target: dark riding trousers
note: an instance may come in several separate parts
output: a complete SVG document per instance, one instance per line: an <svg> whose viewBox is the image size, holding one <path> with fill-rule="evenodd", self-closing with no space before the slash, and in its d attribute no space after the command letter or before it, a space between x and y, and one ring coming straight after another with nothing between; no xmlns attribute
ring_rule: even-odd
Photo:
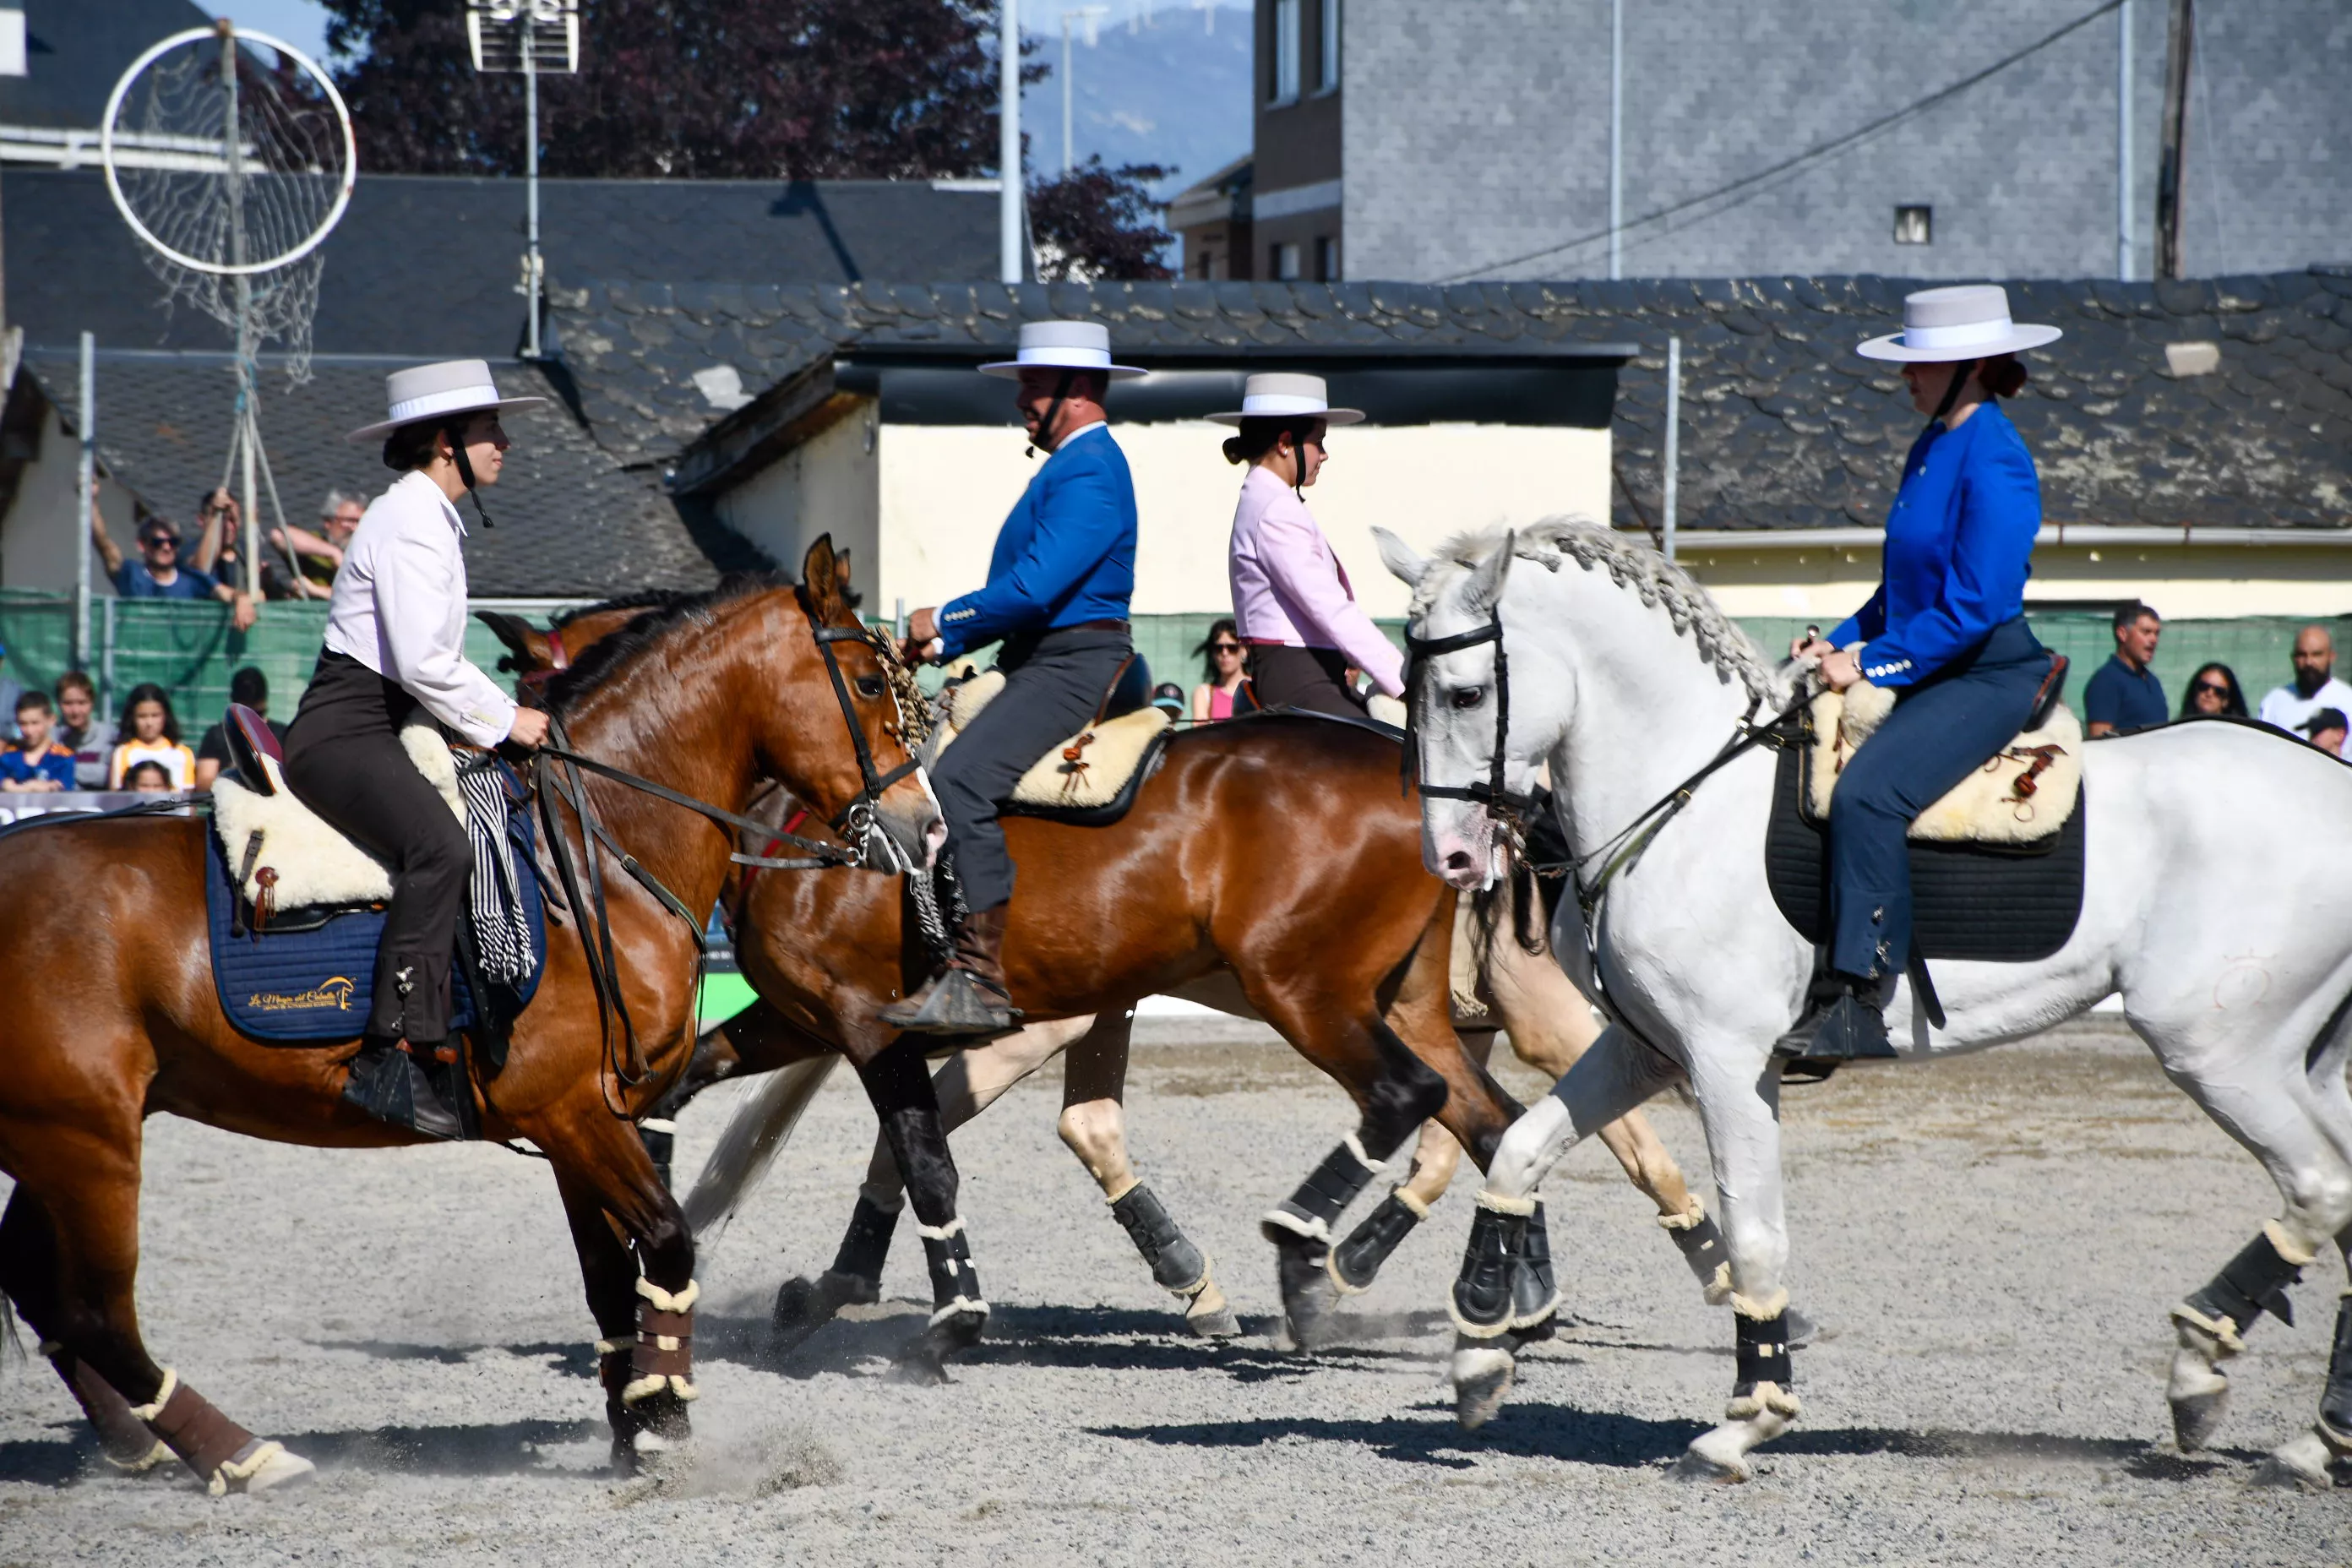
<svg viewBox="0 0 2352 1568"><path fill-rule="evenodd" d="M1131 649L1131 635L1120 622L1116 629L1087 626L1007 639L996 667L1006 673L1006 685L943 752L929 774L949 831L949 852L968 908L980 912L1011 899L1015 873L998 816L999 804L1010 796L1018 779L1050 752L1083 730L1096 717Z"/></svg>
<svg viewBox="0 0 2352 1568"><path fill-rule="evenodd" d="M451 958L470 875L471 857L465 827L403 748L398 731L421 704L400 686L344 654L328 650L323 653L284 742L286 780L306 806L391 868L394 889L375 963L373 1005L364 1030L369 1036L436 1045L449 1035Z"/></svg>
<svg viewBox="0 0 2352 1568"><path fill-rule="evenodd" d="M2051 667L2049 656L2021 616L1999 625L1976 649L1944 665L1925 681L1898 690L1895 708L1839 773L1831 808L1830 852L1833 931L1832 968L1868 979L1900 971L1906 961L1913 922L1906 830L1919 815L2007 745L2023 729Z"/></svg>
<svg viewBox="0 0 2352 1568"><path fill-rule="evenodd" d="M1252 682L1259 705L1268 708L1286 707L1348 717L1362 717L1367 704L1347 685L1347 657L1338 649L1256 643L1249 647Z"/></svg>

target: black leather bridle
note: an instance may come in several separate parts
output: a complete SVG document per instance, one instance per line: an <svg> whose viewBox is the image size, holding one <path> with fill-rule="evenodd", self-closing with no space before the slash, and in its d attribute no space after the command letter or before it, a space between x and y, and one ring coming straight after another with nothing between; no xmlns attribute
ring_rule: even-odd
<svg viewBox="0 0 2352 1568"><path fill-rule="evenodd" d="M1479 805L1514 837L1522 834L1537 805L1535 795L1510 791L1505 783L1506 750L1509 713L1509 679L1504 636L1497 605L1485 626L1438 638L1423 638L1406 631L1408 659L1406 674L1407 721L1403 766L1408 785L1418 765L1418 728L1421 708L1427 696L1422 679L1426 660L1491 642L1495 647L1493 680L1496 710L1496 733L1487 778L1459 786L1420 783L1420 792L1424 798L1465 801Z"/></svg>

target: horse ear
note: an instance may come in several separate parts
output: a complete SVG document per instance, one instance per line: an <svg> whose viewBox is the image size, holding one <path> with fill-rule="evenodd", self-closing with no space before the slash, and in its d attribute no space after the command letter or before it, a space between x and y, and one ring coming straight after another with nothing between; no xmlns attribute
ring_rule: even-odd
<svg viewBox="0 0 2352 1568"><path fill-rule="evenodd" d="M811 545L804 557L802 582L812 617L821 624L832 619L842 605L841 585L837 574L837 558L828 532L820 535Z"/></svg>
<svg viewBox="0 0 2352 1568"><path fill-rule="evenodd" d="M1383 563L1392 574L1408 585L1417 587L1427 568L1427 562L1397 535L1375 524L1371 531Z"/></svg>
<svg viewBox="0 0 2352 1568"><path fill-rule="evenodd" d="M531 673L551 668L551 657L545 633L532 627L514 615L493 611L480 611L476 614L510 652L499 661L498 668L519 673Z"/></svg>
<svg viewBox="0 0 2352 1568"><path fill-rule="evenodd" d="M1499 547L1471 572L1465 592L1466 605L1475 611L1492 612L1498 604L1507 576L1515 553L1516 531L1507 533Z"/></svg>
<svg viewBox="0 0 2352 1568"><path fill-rule="evenodd" d="M845 595L851 590L853 580L852 550L843 549L836 554L835 577L836 584Z"/></svg>

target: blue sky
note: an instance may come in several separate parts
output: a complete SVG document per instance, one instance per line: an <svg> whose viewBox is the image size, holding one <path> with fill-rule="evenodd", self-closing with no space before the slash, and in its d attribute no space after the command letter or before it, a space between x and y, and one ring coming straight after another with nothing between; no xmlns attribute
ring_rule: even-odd
<svg viewBox="0 0 2352 1568"><path fill-rule="evenodd" d="M215 16L227 15L241 27L274 36L324 63L327 11L314 0L196 0L202 9Z"/></svg>

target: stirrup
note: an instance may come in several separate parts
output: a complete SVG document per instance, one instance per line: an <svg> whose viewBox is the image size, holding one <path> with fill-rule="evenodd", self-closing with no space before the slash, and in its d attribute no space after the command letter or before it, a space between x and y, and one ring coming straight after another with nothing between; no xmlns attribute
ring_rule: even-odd
<svg viewBox="0 0 2352 1568"><path fill-rule="evenodd" d="M1018 1029L1023 1014L1003 994L978 980L968 969L950 968L923 991L880 1011L881 1021L908 1033L961 1037L994 1037Z"/></svg>
<svg viewBox="0 0 2352 1568"><path fill-rule="evenodd" d="M467 1136L458 1113L436 1090L431 1078L404 1044L371 1037L349 1065L349 1075L340 1098L377 1120L444 1141L458 1141Z"/></svg>
<svg viewBox="0 0 2352 1568"><path fill-rule="evenodd" d="M1898 1058L1898 1054L1891 1044L1880 1008L1850 988L1842 985L1834 998L1824 1005L1817 995L1792 1028L1780 1037L1773 1047L1776 1054L1813 1063Z"/></svg>

